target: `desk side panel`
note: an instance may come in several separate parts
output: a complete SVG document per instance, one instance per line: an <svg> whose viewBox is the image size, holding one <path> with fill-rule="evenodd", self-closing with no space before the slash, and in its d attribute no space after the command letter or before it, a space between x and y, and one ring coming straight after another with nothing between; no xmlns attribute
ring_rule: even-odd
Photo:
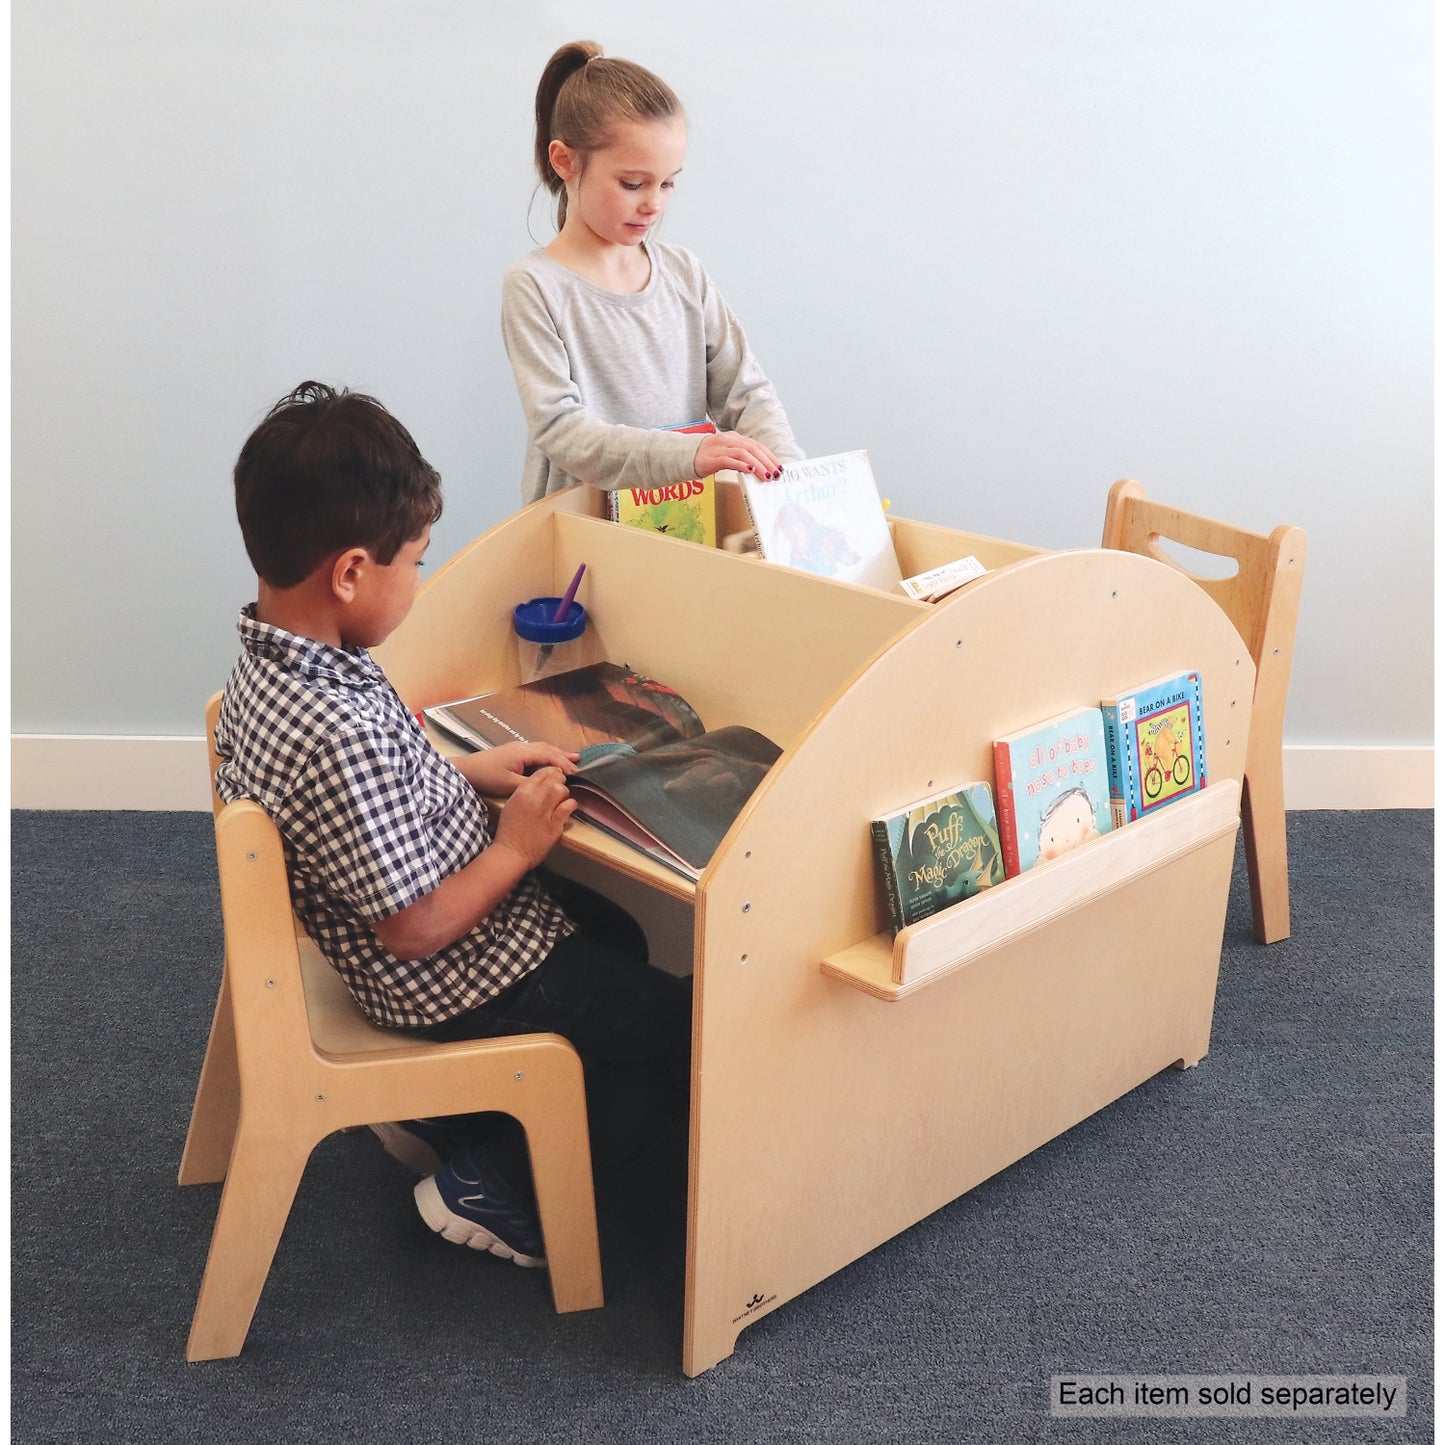
<svg viewBox="0 0 1445 1445"><path fill-rule="evenodd" d="M1213 776L1239 778L1245 756L1254 668L1237 632L1197 587L1155 562L1091 551L1038 557L976 582L887 647L784 756L701 882L685 1368L695 1374L729 1353L740 1329L1177 1060L1191 1062L1206 1052L1232 852L1232 834L1035 930L913 997L888 1005L821 971L819 961L887 928L866 825L871 817L958 781L990 777L993 736L1185 664L1201 668Z"/></svg>

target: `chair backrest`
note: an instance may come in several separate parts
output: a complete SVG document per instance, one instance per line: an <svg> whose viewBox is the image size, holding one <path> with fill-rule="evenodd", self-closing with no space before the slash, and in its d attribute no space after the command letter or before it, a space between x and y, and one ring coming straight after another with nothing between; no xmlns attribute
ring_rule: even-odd
<svg viewBox="0 0 1445 1445"><path fill-rule="evenodd" d="M1306 536L1300 528L1283 524L1264 536L1148 499L1138 481L1120 480L1109 491L1102 547L1147 555L1189 576L1219 604L1240 634L1256 663L1255 722L1282 727L1306 552ZM1236 561L1236 575L1224 578L1203 577L1189 570L1163 548L1162 540Z"/></svg>
<svg viewBox="0 0 1445 1445"><path fill-rule="evenodd" d="M258 1068L266 1077L315 1062L301 963L281 838L275 825L259 804L244 798L221 808L214 822L225 942L227 980L235 1026L237 1052L244 1074Z"/></svg>
<svg viewBox="0 0 1445 1445"><path fill-rule="evenodd" d="M223 694L210 697L205 716L225 946L227 982L235 1021L237 1052L246 1068L253 1064L268 1071L313 1058L313 1045L297 936L299 926L292 908L282 840L278 829L260 805L246 798L225 805L214 787L219 761L214 737Z"/></svg>
<svg viewBox="0 0 1445 1445"><path fill-rule="evenodd" d="M224 806L216 790L215 782L216 772L221 760L216 748L215 735L223 694L217 691L208 701L205 713L205 729L209 760L212 805L214 818L218 818Z"/></svg>

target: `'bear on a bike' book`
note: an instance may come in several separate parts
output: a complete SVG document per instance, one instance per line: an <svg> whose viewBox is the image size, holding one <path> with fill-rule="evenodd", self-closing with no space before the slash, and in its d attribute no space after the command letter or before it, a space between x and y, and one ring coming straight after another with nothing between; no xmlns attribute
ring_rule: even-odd
<svg viewBox="0 0 1445 1445"><path fill-rule="evenodd" d="M1046 863L1112 829L1101 709L1082 706L997 739L993 745L1000 839L1008 878Z"/></svg>
<svg viewBox="0 0 1445 1445"><path fill-rule="evenodd" d="M991 786L982 780L943 791L870 822L893 933L1004 880L1005 875Z"/></svg>
<svg viewBox="0 0 1445 1445"><path fill-rule="evenodd" d="M691 705L675 690L623 666L606 662L558 673L521 686L425 709L425 717L471 748L498 746L514 741L546 742L581 756L579 770L567 780L582 817L694 882L781 749L752 729L734 726L708 731Z"/></svg>
<svg viewBox="0 0 1445 1445"><path fill-rule="evenodd" d="M1111 812L1116 829L1207 786L1201 679L1197 671L1182 671L1162 677L1122 695L1102 700L1109 771Z"/></svg>

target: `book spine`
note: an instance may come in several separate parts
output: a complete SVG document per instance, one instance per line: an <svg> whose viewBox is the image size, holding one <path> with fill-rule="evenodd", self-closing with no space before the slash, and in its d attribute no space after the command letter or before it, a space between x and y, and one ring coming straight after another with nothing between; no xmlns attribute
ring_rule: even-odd
<svg viewBox="0 0 1445 1445"><path fill-rule="evenodd" d="M1193 730L1191 745L1194 753L1195 773L1198 788L1202 789L1207 786L1207 765L1202 698L1202 680L1198 673L1192 673L1191 678L1194 701L1192 714Z"/></svg>
<svg viewBox="0 0 1445 1445"><path fill-rule="evenodd" d="M615 523L619 521L620 514L619 495L617 491L612 491L608 493L608 510L610 520Z"/></svg>
<svg viewBox="0 0 1445 1445"><path fill-rule="evenodd" d="M1102 709L1109 787L1111 821L1113 829L1122 828L1128 820L1129 800L1132 790L1131 779L1138 769L1130 767L1128 752L1130 727L1120 722L1120 710L1117 703L1103 705Z"/></svg>
<svg viewBox="0 0 1445 1445"><path fill-rule="evenodd" d="M757 550L758 556L766 560L766 553L764 549L762 536L747 485L741 482L738 488L742 494L749 520L750 525L757 540Z"/></svg>
<svg viewBox="0 0 1445 1445"><path fill-rule="evenodd" d="M1021 872L1017 835L1017 816L1012 785L1013 776L1011 747L1006 743L994 743L994 754L996 806L1000 844L1003 856L1005 877L1015 877Z"/></svg>
<svg viewBox="0 0 1445 1445"><path fill-rule="evenodd" d="M895 936L904 926L903 914L896 873L896 865L885 819L872 820L870 826L876 854L884 883L884 889L892 930Z"/></svg>

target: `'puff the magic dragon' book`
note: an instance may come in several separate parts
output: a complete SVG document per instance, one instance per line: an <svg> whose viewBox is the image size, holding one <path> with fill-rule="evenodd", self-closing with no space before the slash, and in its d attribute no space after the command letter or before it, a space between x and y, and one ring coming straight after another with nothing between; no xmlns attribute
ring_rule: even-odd
<svg viewBox="0 0 1445 1445"><path fill-rule="evenodd" d="M988 783L980 781L949 789L871 821L871 830L894 932L1005 880L1005 875L992 791Z"/></svg>

